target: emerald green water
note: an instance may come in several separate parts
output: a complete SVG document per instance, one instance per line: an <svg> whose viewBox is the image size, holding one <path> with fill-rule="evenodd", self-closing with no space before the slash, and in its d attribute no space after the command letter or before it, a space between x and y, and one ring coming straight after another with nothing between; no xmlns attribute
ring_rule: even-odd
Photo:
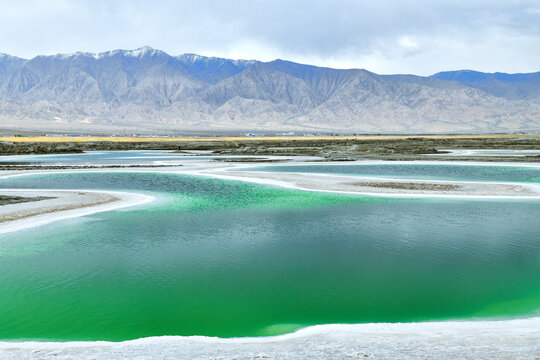
<svg viewBox="0 0 540 360"><path fill-rule="evenodd" d="M417 199L391 199L297 191L242 183L175 175L131 173L89 173L30 176L0 180L1 188L112 189L143 192L156 196L156 202L142 206L53 223L46 226L0 235L0 339L99 340L121 340L163 335L254 336L285 333L307 325L331 323L394 322L487 317L511 317L537 315L540 309L540 201Z"/></svg>

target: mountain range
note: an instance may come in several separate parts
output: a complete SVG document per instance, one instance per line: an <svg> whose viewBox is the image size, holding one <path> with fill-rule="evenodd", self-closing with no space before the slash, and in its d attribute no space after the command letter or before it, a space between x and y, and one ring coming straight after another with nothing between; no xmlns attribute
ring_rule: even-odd
<svg viewBox="0 0 540 360"><path fill-rule="evenodd" d="M334 69L301 64L283 60L264 62L253 60L234 60L190 54L175 56L147 47L134 50L115 50L97 54L80 52L24 59L0 53L0 128L52 131L90 132L141 132L224 131L330 133L476 133L499 132L540 132L540 72L523 74L484 73L467 70L442 72L427 77L411 75L380 75L361 69Z"/></svg>

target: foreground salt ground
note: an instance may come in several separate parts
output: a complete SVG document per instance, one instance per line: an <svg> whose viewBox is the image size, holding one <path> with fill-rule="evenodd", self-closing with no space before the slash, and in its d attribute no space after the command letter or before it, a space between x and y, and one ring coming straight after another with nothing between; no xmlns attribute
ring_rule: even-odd
<svg viewBox="0 0 540 360"><path fill-rule="evenodd" d="M8 360L21 359L238 359L356 359L360 358L383 359L540 359L540 316L535 318L499 321L471 321L381 324L339 325L322 325L306 328L291 334L273 337L225 339L195 336L191 337L167 336L141 339L116 343L108 342L68 342L64 343L44 342L0 342L0 358Z"/></svg>

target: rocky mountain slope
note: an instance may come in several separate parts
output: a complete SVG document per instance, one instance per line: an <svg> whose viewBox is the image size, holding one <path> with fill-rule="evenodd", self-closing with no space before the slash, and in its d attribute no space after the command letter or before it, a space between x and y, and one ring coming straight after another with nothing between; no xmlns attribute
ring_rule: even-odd
<svg viewBox="0 0 540 360"><path fill-rule="evenodd" d="M429 77L409 75L378 75L361 69L343 70L317 67L280 60L269 62L212 58L189 54L173 56L161 51L146 47L132 51L118 50L98 54L78 53L67 55L39 56L28 60L2 54L0 58L0 122L4 128L39 129L46 131L132 131L136 132L155 131L274 131L373 133L442 133L540 131L540 74L488 74L466 71L440 73Z"/></svg>

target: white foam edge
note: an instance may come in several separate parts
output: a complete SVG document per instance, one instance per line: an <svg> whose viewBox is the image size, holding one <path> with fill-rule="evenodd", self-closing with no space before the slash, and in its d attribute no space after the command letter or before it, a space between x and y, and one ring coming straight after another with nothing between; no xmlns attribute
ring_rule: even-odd
<svg viewBox="0 0 540 360"><path fill-rule="evenodd" d="M344 343L352 337L365 336L377 336L408 335L412 334L429 337L435 334L446 333L467 336L461 332L478 330L483 333L491 331L495 332L501 336L521 336L523 332L531 333L540 335L540 316L526 318L487 320L459 320L394 323L337 324L324 324L305 327L291 333L281 335L254 337L242 337L224 338L198 335L190 336L172 336L168 335L148 337L118 342L106 341L23 341L18 340L8 341L0 341L0 350L19 349L41 350L48 349L60 349L102 346L111 347L137 345L153 345L168 344L172 345L193 344L260 344L281 342L325 335L330 335L335 338L341 338Z"/></svg>

